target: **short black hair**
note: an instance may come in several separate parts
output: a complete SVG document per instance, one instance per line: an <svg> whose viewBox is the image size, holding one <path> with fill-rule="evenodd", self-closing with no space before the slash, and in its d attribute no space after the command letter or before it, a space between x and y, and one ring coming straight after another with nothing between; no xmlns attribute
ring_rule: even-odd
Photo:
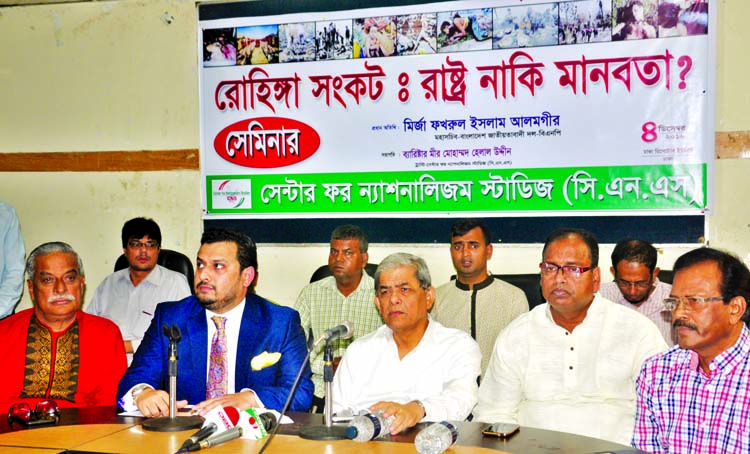
<svg viewBox="0 0 750 454"><path fill-rule="evenodd" d="M457 221L451 227L451 234L450 241L457 236L461 236L478 227L481 229L485 241L485 245L491 244L491 233L489 227L482 220L474 218L470 218Z"/></svg>
<svg viewBox="0 0 750 454"><path fill-rule="evenodd" d="M579 237L587 246L589 250L589 257L592 267L598 267L599 251L598 242L595 236L586 230L574 228L561 228L554 231L546 238L542 253L543 258L550 244L558 240L573 236Z"/></svg>
<svg viewBox="0 0 750 454"><path fill-rule="evenodd" d="M716 264L721 274L720 292L725 305L734 298L741 295L747 302L746 310L742 317L743 321L747 322L750 308L750 271L747 267L739 258L732 254L727 252L707 247L702 247L686 253L679 257L675 262L673 269L674 275L683 270L702 263L711 262Z"/></svg>
<svg viewBox="0 0 750 454"><path fill-rule="evenodd" d="M209 228L203 234L201 238L201 245L222 242L232 242L236 244L237 248L237 258L243 271L246 267L253 267L257 272L258 266L256 243L247 235L235 229L215 228Z"/></svg>
<svg viewBox="0 0 750 454"><path fill-rule="evenodd" d="M645 265L652 275L657 265L657 250L652 244L646 241L637 239L623 239L617 243L611 255L612 266L616 269L618 264L622 261L639 263Z"/></svg>
<svg viewBox="0 0 750 454"><path fill-rule="evenodd" d="M349 224L336 227L331 234L331 242L335 240L358 240L361 253L367 253L369 244L367 233L358 226Z"/></svg>
<svg viewBox="0 0 750 454"><path fill-rule="evenodd" d="M129 220L123 225L121 235L122 247L126 249L129 239L140 239L147 236L152 240L156 241L160 248L162 241L162 237L160 229L156 222L149 218L142 217L138 217Z"/></svg>

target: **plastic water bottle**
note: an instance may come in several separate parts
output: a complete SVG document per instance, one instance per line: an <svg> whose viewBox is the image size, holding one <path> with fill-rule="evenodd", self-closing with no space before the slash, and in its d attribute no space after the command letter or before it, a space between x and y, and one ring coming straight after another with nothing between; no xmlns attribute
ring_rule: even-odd
<svg viewBox="0 0 750 454"><path fill-rule="evenodd" d="M374 414L369 413L355 417L349 424L346 431L346 438L359 442L366 442L384 436L389 433L389 428L395 417L383 418L381 410Z"/></svg>
<svg viewBox="0 0 750 454"><path fill-rule="evenodd" d="M456 441L458 437L458 431L455 425L447 421L442 421L431 425L419 432L415 439L415 447L419 454L441 454L452 446Z"/></svg>

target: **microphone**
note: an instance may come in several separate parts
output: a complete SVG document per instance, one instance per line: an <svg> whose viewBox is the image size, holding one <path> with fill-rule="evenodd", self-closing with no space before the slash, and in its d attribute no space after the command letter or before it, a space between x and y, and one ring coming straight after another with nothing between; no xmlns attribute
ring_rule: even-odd
<svg viewBox="0 0 750 454"><path fill-rule="evenodd" d="M268 411L259 413L253 408L249 408L241 413L240 420L237 425L238 426L243 428L243 433L242 438L258 440L266 437L270 431L274 429L278 422L276 415L272 412Z"/></svg>
<svg viewBox="0 0 750 454"><path fill-rule="evenodd" d="M216 433L219 434L228 430L236 426L240 418L239 411L234 407L229 406L225 407L217 407L208 412L205 416L205 420L204 427L214 422L218 428Z"/></svg>
<svg viewBox="0 0 750 454"><path fill-rule="evenodd" d="M339 325L327 330L318 337L315 342L314 347L317 347L321 342L333 340L338 338L345 339L351 338L353 336L353 332L352 323L349 321L345 321Z"/></svg>
<svg viewBox="0 0 750 454"><path fill-rule="evenodd" d="M183 452L188 451L190 446L195 444L207 438L215 433L218 429L217 424L213 422L209 422L203 426L200 430L195 433L185 441L179 449L178 452Z"/></svg>
<svg viewBox="0 0 750 454"><path fill-rule="evenodd" d="M222 433L216 434L198 443L192 445L186 450L189 452L194 452L206 448L210 448L218 445L241 437L243 433L242 427L236 426Z"/></svg>

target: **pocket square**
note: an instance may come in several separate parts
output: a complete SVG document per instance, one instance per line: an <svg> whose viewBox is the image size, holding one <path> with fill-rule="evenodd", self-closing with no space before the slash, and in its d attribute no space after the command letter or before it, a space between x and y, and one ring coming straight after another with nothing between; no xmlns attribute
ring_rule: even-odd
<svg viewBox="0 0 750 454"><path fill-rule="evenodd" d="M259 371L275 364L280 360L281 354L280 352L276 352L270 353L265 351L251 359L251 369L254 371Z"/></svg>

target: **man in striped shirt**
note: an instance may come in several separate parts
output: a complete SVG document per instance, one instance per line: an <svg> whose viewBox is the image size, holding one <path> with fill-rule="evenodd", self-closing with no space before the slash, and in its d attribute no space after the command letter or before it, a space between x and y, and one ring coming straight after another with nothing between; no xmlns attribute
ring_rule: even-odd
<svg viewBox="0 0 750 454"><path fill-rule="evenodd" d="M637 408L632 445L638 449L656 453L747 453L750 446L750 332L745 324L748 316L747 302L750 297L750 271L739 259L727 253L709 248L701 248L689 252L678 258L674 266L675 272L671 294L664 302L671 311L679 345L646 361L636 382Z"/></svg>

